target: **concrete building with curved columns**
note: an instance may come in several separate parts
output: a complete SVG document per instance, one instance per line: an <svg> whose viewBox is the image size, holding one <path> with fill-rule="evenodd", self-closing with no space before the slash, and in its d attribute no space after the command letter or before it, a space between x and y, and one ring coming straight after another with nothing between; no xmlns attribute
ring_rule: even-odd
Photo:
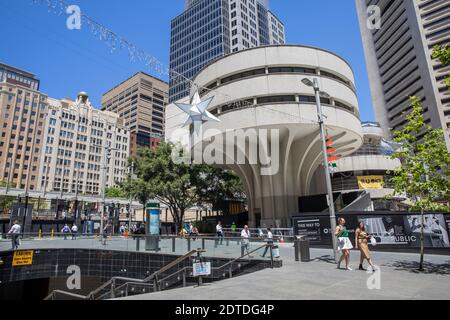
<svg viewBox="0 0 450 320"><path fill-rule="evenodd" d="M378 210L387 208L381 206L385 206L391 202L384 199L389 196L394 196L394 187L391 180L393 171L401 168L401 163L399 159L393 159L390 157L394 151L393 147L384 138L384 133L379 123L371 122L362 122L364 138L363 145L352 155L342 158L337 161L337 168L334 173L332 180L333 190L337 192L347 193L364 190L370 194L372 201L372 209Z"/></svg>
<svg viewBox="0 0 450 320"><path fill-rule="evenodd" d="M291 226L290 217L298 214L298 197L312 194L316 183L323 185L322 181L314 181L314 173L323 163L322 146L320 136L316 106L313 88L302 83L302 78L318 79L321 90L327 92L329 97L321 98L327 131L333 137L337 153L342 157L357 151L362 144L363 138L353 72L348 62L331 52L317 48L297 45L278 45L250 49L234 53L218 59L203 68L194 79L194 83L205 89L199 90L202 100L213 98L207 110L219 118L220 122L203 122L203 147L212 141L224 141L224 158L228 159L240 153L249 160L247 152L255 141L249 138L244 148L236 147L226 148L237 141L226 140L226 134L232 130L259 130L264 129L278 132L279 155L270 154L270 159L279 159L278 170L269 174L261 174L265 162L240 164L236 162L225 165L233 169L242 179L248 199L249 217L249 224L253 226ZM170 140L178 140L176 133L186 120L186 114L172 104L166 109L166 138ZM192 97L197 89L194 85L191 91ZM275 141L270 141L272 151L278 151L272 147Z"/></svg>

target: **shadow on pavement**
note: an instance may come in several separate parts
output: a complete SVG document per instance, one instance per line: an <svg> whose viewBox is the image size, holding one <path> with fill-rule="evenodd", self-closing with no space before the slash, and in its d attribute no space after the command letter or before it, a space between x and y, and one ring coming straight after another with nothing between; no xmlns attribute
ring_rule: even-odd
<svg viewBox="0 0 450 320"><path fill-rule="evenodd" d="M450 262L441 264L432 263L428 262L424 262L424 271L419 271L419 261L397 261L389 264L384 264L384 266L395 268L395 270L402 271L407 271L412 273L421 274L431 274L450 275Z"/></svg>
<svg viewBox="0 0 450 320"><path fill-rule="evenodd" d="M313 261L317 261L324 262L332 264L335 264L335 261L333 257L329 255L324 255L326 256L317 257L313 259L310 260Z"/></svg>

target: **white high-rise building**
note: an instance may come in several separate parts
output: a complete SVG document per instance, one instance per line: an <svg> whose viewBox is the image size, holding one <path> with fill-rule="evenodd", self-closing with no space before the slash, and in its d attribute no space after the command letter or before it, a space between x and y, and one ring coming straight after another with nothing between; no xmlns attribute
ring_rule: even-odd
<svg viewBox="0 0 450 320"><path fill-rule="evenodd" d="M284 25L271 11L268 12L269 42L271 44L285 44L285 40Z"/></svg>
<svg viewBox="0 0 450 320"><path fill-rule="evenodd" d="M442 128L450 151L450 93L444 81L450 71L450 67L444 65L431 57L434 45L444 45L450 43L450 2L446 0L355 0L359 18L376 118L387 138L391 132L400 129L407 123L404 112L410 109L409 96L416 96L421 97L425 112L425 122L435 128ZM368 22L373 15L370 11L375 8L381 13L380 28L376 28L376 24Z"/></svg>
<svg viewBox="0 0 450 320"><path fill-rule="evenodd" d="M107 111L103 111L93 108L86 93L81 92L75 102L68 99L58 100L48 98L48 116L46 120L43 148L41 155L39 179L41 191L61 191L65 193L93 195L98 195L102 194L103 168L106 162L106 169L105 187L112 187L126 180L129 153L130 135L129 130L125 127L117 114ZM106 151L107 147L111 148L109 156Z"/></svg>

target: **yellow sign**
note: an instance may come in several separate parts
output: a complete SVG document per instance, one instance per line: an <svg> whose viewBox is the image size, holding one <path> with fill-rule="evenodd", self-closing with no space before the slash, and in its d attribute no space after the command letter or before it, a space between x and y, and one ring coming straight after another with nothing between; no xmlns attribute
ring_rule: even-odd
<svg viewBox="0 0 450 320"><path fill-rule="evenodd" d="M357 176L358 184L360 190L373 189L383 189L384 185L384 177L382 176Z"/></svg>
<svg viewBox="0 0 450 320"><path fill-rule="evenodd" d="M28 250L30 251L16 251L14 252L12 265L13 267L20 266L25 266L32 265L33 259L33 250Z"/></svg>

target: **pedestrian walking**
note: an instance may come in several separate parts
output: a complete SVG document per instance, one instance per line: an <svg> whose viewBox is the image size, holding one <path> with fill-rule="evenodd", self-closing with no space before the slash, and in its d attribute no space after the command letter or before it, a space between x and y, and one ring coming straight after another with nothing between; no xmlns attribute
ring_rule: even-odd
<svg viewBox="0 0 450 320"><path fill-rule="evenodd" d="M366 231L365 226L363 222L359 222L358 227L355 232L355 242L356 248L360 250L360 261L359 270L363 271L367 271L363 267L364 260L367 260L372 269L373 272L375 272L375 267L373 263L372 262L368 245L368 240L371 238Z"/></svg>
<svg viewBox="0 0 450 320"><path fill-rule="evenodd" d="M237 226L235 222L234 221L231 225L231 231L233 236L236 236L236 232Z"/></svg>
<svg viewBox="0 0 450 320"><path fill-rule="evenodd" d="M338 221L339 225L337 226L335 231L335 235L338 239L338 251L342 251L342 255L339 260L337 268L340 269L341 263L345 260L346 267L345 269L349 271L353 271L352 270L349 266L350 255L350 251L353 247L353 246L349 238L349 234L348 231L345 226L346 222L344 218L339 218Z"/></svg>
<svg viewBox="0 0 450 320"><path fill-rule="evenodd" d="M261 240L264 236L264 234L261 228L258 229L258 235L260 239L261 237Z"/></svg>
<svg viewBox="0 0 450 320"><path fill-rule="evenodd" d="M190 222L188 228L190 238L191 236L192 238L193 233L193 229L194 229L192 222Z"/></svg>
<svg viewBox="0 0 450 320"><path fill-rule="evenodd" d="M223 229L221 221L218 221L218 224L216 226L216 235L217 237L216 244L219 244L219 240L220 241L220 245L222 245L224 236Z"/></svg>
<svg viewBox="0 0 450 320"><path fill-rule="evenodd" d="M70 227L66 224L64 224L66 225L62 228L61 233L63 233L64 237L64 240L67 240L67 233L68 235L71 231Z"/></svg>
<svg viewBox="0 0 450 320"><path fill-rule="evenodd" d="M120 234L123 235L124 235L125 230L125 226L123 225L121 225L119 229Z"/></svg>
<svg viewBox="0 0 450 320"><path fill-rule="evenodd" d="M107 237L108 237L109 221L104 227L102 231L102 239L103 241L102 240L103 245L106 245Z"/></svg>
<svg viewBox="0 0 450 320"><path fill-rule="evenodd" d="M78 231L78 228L76 224L73 224L72 229L71 227L72 235L72 240L76 240Z"/></svg>
<svg viewBox="0 0 450 320"><path fill-rule="evenodd" d="M11 228L8 233L9 234L11 235L12 243L12 250L16 250L19 248L20 242L19 244L19 239L21 231L21 227L18 222L19 221L15 220Z"/></svg>
<svg viewBox="0 0 450 320"><path fill-rule="evenodd" d="M253 257L249 255L250 253L249 249L250 245L250 238L251 236L250 231L248 227L248 225L245 225L243 230L241 232L241 256L244 256L245 252L246 251L249 256L249 258L251 258Z"/></svg>
<svg viewBox="0 0 450 320"><path fill-rule="evenodd" d="M193 226L192 235L194 241L196 241L197 238L199 234L199 231L197 227L195 226Z"/></svg>
<svg viewBox="0 0 450 320"><path fill-rule="evenodd" d="M267 235L266 244L267 244L264 251L263 255L261 255L264 259L270 247L273 246L273 235L271 229L272 228L267 228Z"/></svg>

